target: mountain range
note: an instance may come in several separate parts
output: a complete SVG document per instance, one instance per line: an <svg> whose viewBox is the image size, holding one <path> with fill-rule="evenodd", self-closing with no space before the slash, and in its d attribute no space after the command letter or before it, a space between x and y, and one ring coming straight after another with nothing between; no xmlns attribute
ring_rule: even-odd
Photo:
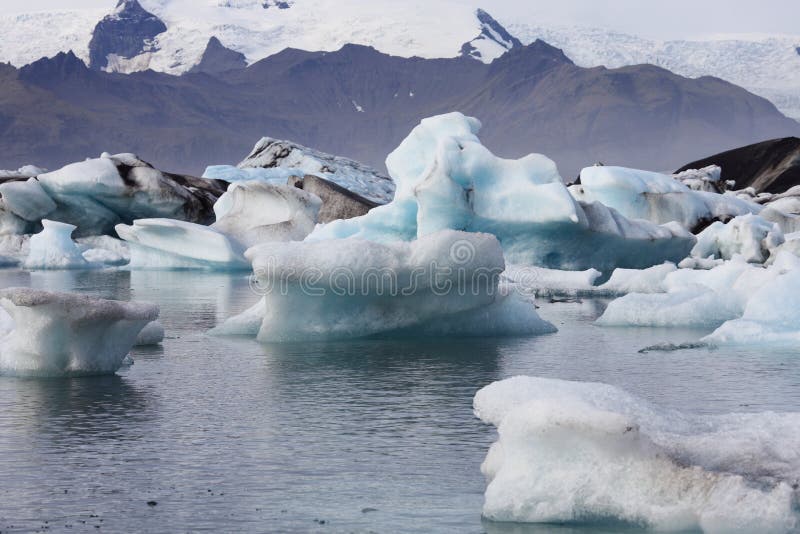
<svg viewBox="0 0 800 534"><path fill-rule="evenodd" d="M425 116L458 110L484 120L481 138L497 154L510 157L537 151L554 158L565 177L574 176L580 168L598 161L665 171L706 155L764 139L798 135L800 125L780 113L772 103L726 81L711 77L685 78L652 64L611 68L578 66L561 50L539 39L526 45L484 10L472 14L468 37L461 42L454 57L431 58L395 56L367 46L347 44L334 51L310 51L288 48L253 62L254 52L246 53L214 35L206 37L201 51L168 72L152 70L168 58L179 59L166 44L174 20L149 11L145 2L121 0L114 11L98 19L83 53L63 52L22 67L0 66L0 166L12 167L30 163L51 167L102 152L134 151L161 168L197 174L208 164L235 163L264 135L286 139L382 167L385 156ZM229 11L241 16L264 12L286 17L305 2L216 0L209 12ZM185 0L153 0L165 13ZM446 30L436 35L438 40L451 37Z"/></svg>
<svg viewBox="0 0 800 534"><path fill-rule="evenodd" d="M160 32L157 23L139 36L145 37L134 50L123 44L104 68L120 72L151 69L177 75L192 69L199 61L211 37L216 37L227 47L244 55L249 65L287 48L334 51L349 43L368 45L390 55L431 58L454 57L462 54L462 46L481 33L491 37L471 43L481 52L479 59L490 62L516 40L527 45L539 38L561 49L579 66L590 67L602 65L611 68L647 63L660 66L690 78L708 75L728 80L772 101L786 115L800 120L800 33L793 35L717 35L713 20L709 20L707 36L699 40L678 39L658 41L629 33L577 25L543 25L529 4L520 1L517 8L501 10L496 22L502 29L487 25L475 8L492 9L492 4L481 5L481 0L336 0L126 0L115 8L116 0L83 0L82 5L97 6L91 9L76 9L61 0L53 0L50 11L4 15L0 6L0 59L19 67L44 57L71 50L88 64L103 65L103 59L91 61L90 45L98 32L114 24L123 11L136 12L129 6L139 5L167 28ZM108 19L107 24L99 26L101 20Z"/></svg>

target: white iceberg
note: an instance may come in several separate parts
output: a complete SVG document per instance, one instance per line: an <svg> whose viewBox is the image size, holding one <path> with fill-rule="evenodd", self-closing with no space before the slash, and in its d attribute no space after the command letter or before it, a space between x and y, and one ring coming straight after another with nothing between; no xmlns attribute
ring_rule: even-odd
<svg viewBox="0 0 800 534"><path fill-rule="evenodd" d="M688 229L694 229L713 220L727 219L740 215L758 213L762 208L757 204L740 199L734 196L704 191L694 191L679 181L670 176L653 172L612 166L595 166L582 169L580 176L581 185L571 186L570 191L580 200L601 203L620 212L623 216L633 219L642 219L661 224L673 221L678 222Z"/></svg>
<svg viewBox="0 0 800 534"><path fill-rule="evenodd" d="M751 305L760 301L761 289L791 279L795 272L800 272L800 258L786 251L776 255L771 265L765 267L748 263L740 256L708 270L679 269L667 274L657 288L664 292L646 292L630 293L611 302L597 321L598 325L609 326L719 327L724 322L740 318ZM784 311L783 319L773 325L779 330L791 326L794 316L790 306L782 306L781 302L794 299L793 286L787 285L786 294L775 302L775 306ZM720 335L705 341L722 342L724 336ZM754 320L761 312L752 311Z"/></svg>
<svg viewBox="0 0 800 534"><path fill-rule="evenodd" d="M260 341L270 342L400 335L527 335L554 332L555 328L537 315L534 304L500 286L499 277L504 268L503 253L493 235L444 230L413 241L382 244L356 239L261 244L248 250L246 256L253 261L255 285L265 295L256 306L218 327L213 333L223 335L257 335Z"/></svg>
<svg viewBox="0 0 800 534"><path fill-rule="evenodd" d="M729 260L738 255L746 261L754 263L764 263L773 251L785 241L784 235L778 223L768 221L757 215L748 214L736 217L725 224L718 221L713 223L697 235L697 243L691 252L692 257L703 258L712 258Z"/></svg>
<svg viewBox="0 0 800 534"><path fill-rule="evenodd" d="M5 329L0 340L0 371L4 374L50 376L109 374L117 371L143 328L158 317L158 307L150 304L112 301L65 293L57 293L26 288L0 289L0 305L9 314L0 323L0 327Z"/></svg>
<svg viewBox="0 0 800 534"><path fill-rule="evenodd" d="M56 204L46 192L36 178L31 178L26 181L7 182L0 184L0 195L2 196L3 208L26 221L40 221L57 208Z"/></svg>
<svg viewBox="0 0 800 534"><path fill-rule="evenodd" d="M572 296L588 295L596 290L595 282L601 277L602 273L594 268L582 271L570 271L551 269L541 267L518 265L507 265L502 277L509 283L514 285L514 289L523 293L539 297Z"/></svg>
<svg viewBox="0 0 800 534"><path fill-rule="evenodd" d="M244 256L244 251L249 247L263 242L301 240L313 230L322 202L317 196L292 186L251 181L233 183L213 206L217 219L210 227L171 219L138 219L131 225L117 225L117 235L129 244L131 253L130 267L144 269L181 269L236 270L249 268L249 263Z"/></svg>
<svg viewBox="0 0 800 534"><path fill-rule="evenodd" d="M301 241L314 230L322 203L320 198L301 189L284 184L273 184L254 181L233 183L214 205L216 221L211 227L235 239L246 248L259 243L274 241Z"/></svg>
<svg viewBox="0 0 800 534"><path fill-rule="evenodd" d="M163 325L157 321L153 321L145 325L138 335L133 346L147 346L158 345L164 340L165 332Z"/></svg>
<svg viewBox="0 0 800 534"><path fill-rule="evenodd" d="M72 239L72 233L77 228L73 225L42 219L43 231L31 237L29 241L29 252L23 266L28 269L80 269L90 267L87 261L82 255L81 251Z"/></svg>
<svg viewBox="0 0 800 534"><path fill-rule="evenodd" d="M598 203L576 201L565 187L553 161L541 155L533 154L517 160L500 159L482 145L476 135L480 127L479 121L457 112L424 119L386 160L386 165L398 188L393 202L373 209L363 216L319 226L307 239L315 241L351 237L385 243L400 240L408 241L444 229L492 233L499 239L509 262L568 270L596 269L608 272L616 267L642 268L667 261L678 261L687 255L694 243L694 237L676 223L661 226L645 221L627 219L615 210Z"/></svg>
<svg viewBox="0 0 800 534"><path fill-rule="evenodd" d="M798 493L796 489L800 472L800 413L757 413L698 416L656 407L613 386L529 377L517 377L494 383L480 390L473 400L477 417L497 427L499 437L490 449L481 468L487 480L483 515L493 521L544 523L622 523L664 531L700 530L706 532L787 532L797 527Z"/></svg>
<svg viewBox="0 0 800 534"><path fill-rule="evenodd" d="M119 236L129 244L131 257L129 267L140 269L179 269L232 270L247 269L250 265L244 258L242 246L224 234L212 228L197 224L169 219L141 219L134 221L133 225L119 225L115 228Z"/></svg>
<svg viewBox="0 0 800 534"><path fill-rule="evenodd" d="M701 340L714 345L740 344L772 344L796 347L800 339L800 268L793 268L769 280L751 294L740 317L727 321L709 335ZM793 257L793 261L800 261ZM776 268L780 268L779 262Z"/></svg>

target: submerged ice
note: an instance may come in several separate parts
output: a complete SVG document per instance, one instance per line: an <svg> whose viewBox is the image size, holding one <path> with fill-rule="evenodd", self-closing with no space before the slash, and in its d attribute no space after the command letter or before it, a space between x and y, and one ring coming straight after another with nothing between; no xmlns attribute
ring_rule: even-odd
<svg viewBox="0 0 800 534"><path fill-rule="evenodd" d="M499 438L491 447L481 468L488 482L483 513L489 520L546 523L613 521L668 531L699 530L706 532L787 532L797 527L798 483L800 476L800 413L758 413L697 416L657 407L610 385L519 376L494 383L478 391L473 402L477 417L497 427Z"/></svg>

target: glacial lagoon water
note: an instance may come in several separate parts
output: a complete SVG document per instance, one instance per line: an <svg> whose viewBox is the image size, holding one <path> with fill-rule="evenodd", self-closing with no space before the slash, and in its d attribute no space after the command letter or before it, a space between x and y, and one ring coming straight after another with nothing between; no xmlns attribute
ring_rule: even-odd
<svg viewBox="0 0 800 534"><path fill-rule="evenodd" d="M541 303L540 314L558 326L560 333L534 338L430 340L366 340L349 342L263 345L253 340L207 337L205 331L257 301L244 274L104 271L27 272L0 270L0 287L25 285L44 289L82 292L107 298L158 302L167 337L161 347L134 349L135 364L113 376L64 379L27 379L0 377L0 532L71 531L426 532L612 532L620 529L598 525L575 527L492 524L481 519L484 483L479 467L496 432L472 415L472 397L479 388L496 380L522 374L614 384L662 406L702 413L800 410L800 359L794 352L731 349L638 353L639 348L663 342L695 341L705 331L643 328L600 328L591 323L603 309L602 301Z"/></svg>

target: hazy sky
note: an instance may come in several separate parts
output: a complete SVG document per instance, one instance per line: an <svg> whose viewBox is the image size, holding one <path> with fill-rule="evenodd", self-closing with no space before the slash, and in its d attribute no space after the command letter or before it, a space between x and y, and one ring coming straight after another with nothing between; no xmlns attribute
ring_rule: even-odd
<svg viewBox="0 0 800 534"><path fill-rule="evenodd" d="M536 24L576 24L607 28L654 38L696 38L711 34L728 33L771 33L800 34L800 0L765 0L753 1L725 0L463 0L464 4L473 7L482 7L498 18L518 20ZM0 13L9 13L39 10L85 8L113 8L117 0L0 0Z"/></svg>

